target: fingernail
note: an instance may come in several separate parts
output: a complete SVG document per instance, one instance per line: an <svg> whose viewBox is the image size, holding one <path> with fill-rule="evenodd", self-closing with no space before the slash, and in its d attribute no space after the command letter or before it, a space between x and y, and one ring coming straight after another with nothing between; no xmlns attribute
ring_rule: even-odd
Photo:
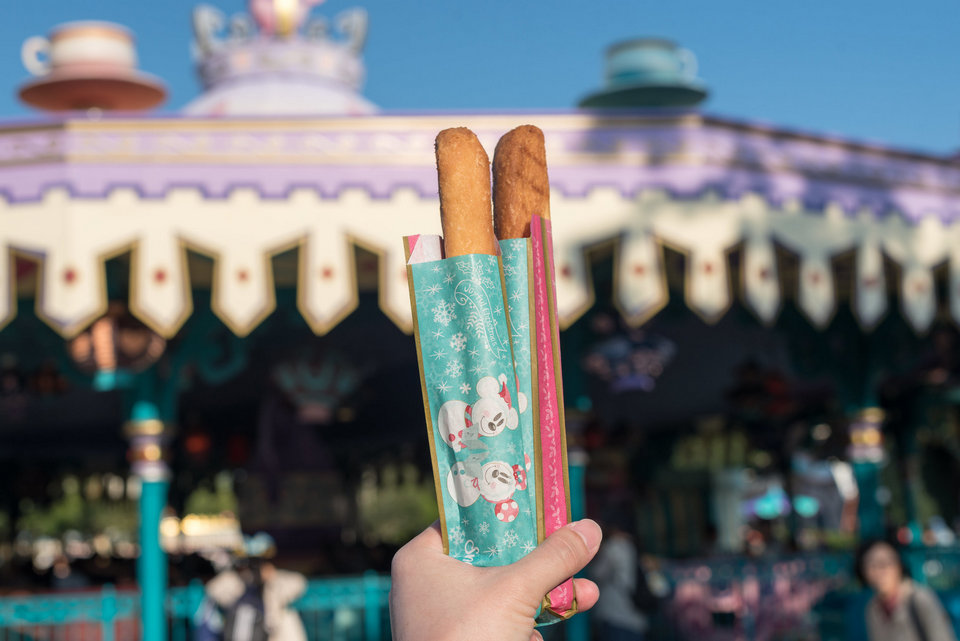
<svg viewBox="0 0 960 641"><path fill-rule="evenodd" d="M592 553L598 549L602 538L602 533L601 529L597 523L590 519L583 519L576 522L571 523L567 526L578 534L583 540L588 550Z"/></svg>

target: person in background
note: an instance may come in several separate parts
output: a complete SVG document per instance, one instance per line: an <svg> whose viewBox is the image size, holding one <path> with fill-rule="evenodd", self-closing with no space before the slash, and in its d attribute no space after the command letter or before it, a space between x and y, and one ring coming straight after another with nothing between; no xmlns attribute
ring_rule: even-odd
<svg viewBox="0 0 960 641"><path fill-rule="evenodd" d="M894 546L882 540L870 540L861 545L856 555L856 572L861 581L876 592L866 607L866 621L870 641L957 641L954 631L945 611L935 593L911 580L902 558Z"/></svg>
<svg viewBox="0 0 960 641"><path fill-rule="evenodd" d="M595 607L595 618L599 626L597 638L607 641L642 641L649 626L648 618L638 605L638 594L649 594L649 587L645 584L646 578L640 572L637 546L632 533L634 528L629 510L617 510L610 513L604 521L605 539L595 559L588 569L588 573L598 585L602 596Z"/></svg>
<svg viewBox="0 0 960 641"><path fill-rule="evenodd" d="M235 568L223 571L209 581L206 587L206 593L224 612L223 634L225 641L236 639L279 641L307 641L306 632L298 613L289 606L306 591L306 579L299 573L277 569L269 560L276 551L271 537L265 534L259 533L246 543L247 558L236 564Z"/></svg>

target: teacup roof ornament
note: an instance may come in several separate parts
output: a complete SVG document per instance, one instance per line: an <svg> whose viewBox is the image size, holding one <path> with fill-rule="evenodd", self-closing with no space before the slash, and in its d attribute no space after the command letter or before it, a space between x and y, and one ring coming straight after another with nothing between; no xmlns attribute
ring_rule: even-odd
<svg viewBox="0 0 960 641"><path fill-rule="evenodd" d="M579 107L587 108L693 107L707 98L708 92L702 80L697 77L697 64L694 54L669 40L658 38L639 38L615 44L608 49L606 55L606 87L580 100Z"/></svg>
<svg viewBox="0 0 960 641"><path fill-rule="evenodd" d="M136 69L137 59L132 33L123 26L108 22L96 21L68 22L52 29L47 37L35 36L27 39L22 46L21 54L24 65L36 78L20 87L19 96L24 102L38 108L51 111L62 111L92 109L130 111L144 110L157 106L166 98L166 90L161 80Z"/></svg>

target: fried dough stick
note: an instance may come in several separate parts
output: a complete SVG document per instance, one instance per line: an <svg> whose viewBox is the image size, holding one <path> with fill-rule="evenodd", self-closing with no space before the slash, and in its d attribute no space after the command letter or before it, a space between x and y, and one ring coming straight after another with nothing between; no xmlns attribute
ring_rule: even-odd
<svg viewBox="0 0 960 641"><path fill-rule="evenodd" d="M494 153L493 174L494 224L497 240L530 237L530 222L533 214L550 219L549 198L549 185L543 132L533 125L523 125L510 131L500 139Z"/></svg>
<svg viewBox="0 0 960 641"><path fill-rule="evenodd" d="M490 163L487 155L475 134L467 128L460 127L441 131L436 138L436 153L440 199L441 219L446 257L474 254L496 255L499 250L493 230L491 206Z"/></svg>

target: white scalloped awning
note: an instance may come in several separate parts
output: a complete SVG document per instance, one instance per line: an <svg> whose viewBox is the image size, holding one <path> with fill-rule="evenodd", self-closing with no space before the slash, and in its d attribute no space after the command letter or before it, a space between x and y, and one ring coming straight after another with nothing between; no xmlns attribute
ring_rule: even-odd
<svg viewBox="0 0 960 641"><path fill-rule="evenodd" d="M295 190L285 199L262 198L249 189L235 189L224 199L207 199L195 188L174 189L161 199L142 198L130 189L117 188L104 199L71 198L63 189L48 190L40 201L15 204L0 203L0 247L43 260L35 312L65 337L73 336L107 309L104 260L131 250L130 311L163 336L173 336L190 315L192 294L186 256L189 249L213 258L212 309L238 336L246 335L275 309L271 256L299 247L298 310L317 334L330 330L356 307L358 296L354 245L378 253L381 263L379 288L381 309L401 328L410 329L410 310L401 238L406 234L439 232L438 202L408 189L397 189L387 198L376 198L357 187L326 200L309 188ZM865 327L871 327L887 312L883 253L901 266L900 298L906 320L920 332L931 326L937 307L933 268L950 261L950 311L960 321L960 223L947 226L932 216L910 225L894 214L878 221L872 214L849 215L832 206L814 212L791 203L779 208L752 194L736 200L723 200L711 193L697 199L676 199L661 191L646 191L629 198L614 189L598 188L579 198L552 193L560 317L568 326L594 303L585 249L610 239L616 240L615 297L626 318L638 324L658 312L668 300L662 246L687 254L685 297L692 310L712 322L728 311L734 296L727 253L742 244L742 298L763 322L774 323L783 298L774 247L779 243L800 260L797 304L819 328L830 322L837 305L831 259L842 253L856 251L853 309ZM0 323L15 315L9 260L0 260Z"/></svg>

